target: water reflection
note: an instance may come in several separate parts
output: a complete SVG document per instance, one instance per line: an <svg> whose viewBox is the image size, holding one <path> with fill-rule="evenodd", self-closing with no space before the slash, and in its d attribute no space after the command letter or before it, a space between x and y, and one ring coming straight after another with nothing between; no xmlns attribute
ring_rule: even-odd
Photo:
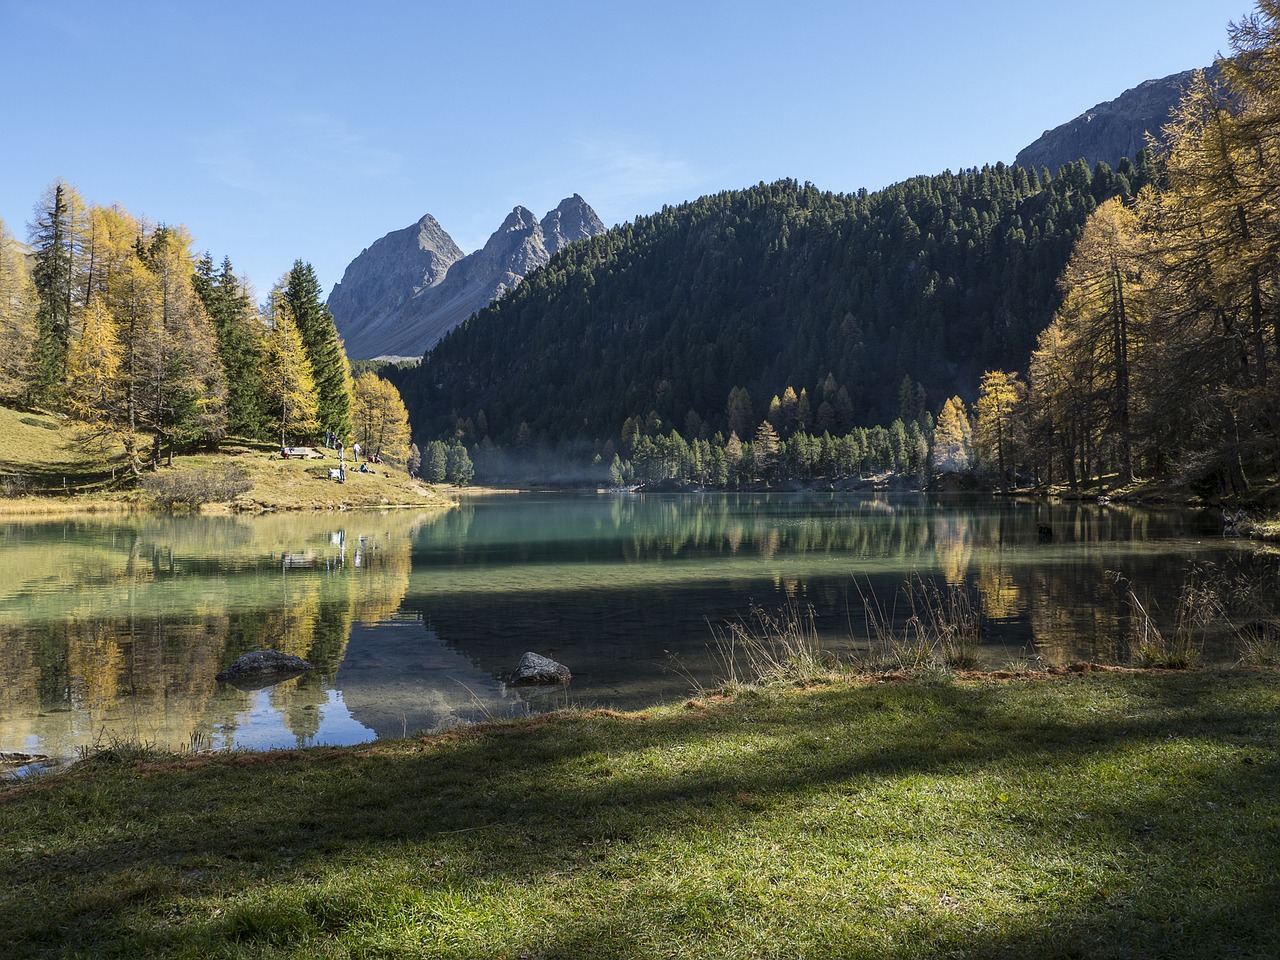
<svg viewBox="0 0 1280 960"><path fill-rule="evenodd" d="M1127 507L949 498L827 495L666 497L561 495L476 500L446 513L386 512L227 518L92 519L0 525L0 750L69 757L85 746L121 739L163 745L265 748L360 742L567 704L637 707L685 695L717 674L709 625L743 616L751 605L812 604L827 642L845 645L863 629L861 598L871 596L891 610L904 580L913 573L973 589L990 626L987 660L1036 655L1063 662L1083 657L1125 660L1133 631L1109 571L1121 572L1150 593L1154 609L1168 613L1189 563L1268 564L1250 544L1222 540L1211 516ZM262 647L302 656L317 668L294 680L250 693L216 683L213 676L242 653ZM560 659L576 673L571 689L528 701L501 682L527 648ZM1053 542L1039 543L1039 525L1053 528Z"/></svg>

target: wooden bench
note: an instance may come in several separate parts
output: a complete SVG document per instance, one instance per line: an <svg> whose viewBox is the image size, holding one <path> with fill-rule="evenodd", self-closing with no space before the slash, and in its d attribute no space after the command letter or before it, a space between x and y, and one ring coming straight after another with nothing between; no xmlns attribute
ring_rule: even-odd
<svg viewBox="0 0 1280 960"><path fill-rule="evenodd" d="M321 459L325 456L313 447L283 447L281 451L282 458L287 459Z"/></svg>

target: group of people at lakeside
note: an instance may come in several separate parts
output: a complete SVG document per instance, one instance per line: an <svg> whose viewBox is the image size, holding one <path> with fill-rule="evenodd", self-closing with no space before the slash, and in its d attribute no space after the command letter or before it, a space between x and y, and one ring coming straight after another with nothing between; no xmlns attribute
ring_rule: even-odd
<svg viewBox="0 0 1280 960"><path fill-rule="evenodd" d="M332 434L326 434L326 448L339 450L339 467L329 469L329 478L344 484L346 479L346 451L345 444L335 442ZM322 458L326 455L315 446L305 447L291 447L282 445L278 454L281 459ZM365 458L358 468L356 472L370 474L375 473L372 467L383 463L379 454L375 453ZM353 461L358 462L362 452L359 442L352 444Z"/></svg>

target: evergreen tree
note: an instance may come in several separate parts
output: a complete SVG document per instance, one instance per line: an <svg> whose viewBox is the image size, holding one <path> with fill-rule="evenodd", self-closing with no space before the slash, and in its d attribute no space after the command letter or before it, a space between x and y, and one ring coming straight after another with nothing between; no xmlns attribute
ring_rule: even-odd
<svg viewBox="0 0 1280 960"><path fill-rule="evenodd" d="M30 242L35 251L32 277L37 298L36 324L37 330L35 396L42 402L57 402L65 379L67 357L73 326L77 323L82 305L76 280L76 265L83 233L83 201L73 187L59 179L48 188L36 208L34 222L31 227Z"/></svg>
<svg viewBox="0 0 1280 960"><path fill-rule="evenodd" d="M349 364L336 330L333 318L322 297L319 282L310 263L297 260L284 279L284 295L289 305L310 362L317 393L318 406L317 417L320 428L344 439L352 434L351 411L353 382Z"/></svg>
<svg viewBox="0 0 1280 960"><path fill-rule="evenodd" d="M465 446L458 441L448 446L446 454L446 464L445 481L459 487L468 486L474 477L474 466Z"/></svg>
<svg viewBox="0 0 1280 960"><path fill-rule="evenodd" d="M248 288L235 274L229 258L225 258L216 273L207 254L196 262L195 288L216 331L218 353L227 384L227 432L235 436L264 439L269 436L269 417L261 378L264 325Z"/></svg>
<svg viewBox="0 0 1280 960"><path fill-rule="evenodd" d="M442 483L446 481L448 464L448 450L442 441L437 440L428 443L425 458L424 475L425 479L432 483Z"/></svg>

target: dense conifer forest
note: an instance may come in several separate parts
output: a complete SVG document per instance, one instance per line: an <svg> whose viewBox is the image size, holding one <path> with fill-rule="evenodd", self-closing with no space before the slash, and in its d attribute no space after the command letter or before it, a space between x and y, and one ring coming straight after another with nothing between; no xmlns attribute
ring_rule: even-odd
<svg viewBox="0 0 1280 960"><path fill-rule="evenodd" d="M756 429L775 395L804 390L812 408L811 426L836 432L918 416L956 393L972 398L982 370L1022 363L1060 301L1056 281L1089 214L1110 196L1131 197L1147 178L1141 162L1091 171L1080 161L1054 175L1000 165L910 180L876 193L834 194L788 180L710 196L642 218L567 249L500 301L448 336L401 383L416 429L432 436L460 426L471 442L516 443L523 428L536 442L618 439L629 419L694 438ZM746 391L749 423L731 423L730 391ZM902 409L899 386L907 379L924 393Z"/></svg>

